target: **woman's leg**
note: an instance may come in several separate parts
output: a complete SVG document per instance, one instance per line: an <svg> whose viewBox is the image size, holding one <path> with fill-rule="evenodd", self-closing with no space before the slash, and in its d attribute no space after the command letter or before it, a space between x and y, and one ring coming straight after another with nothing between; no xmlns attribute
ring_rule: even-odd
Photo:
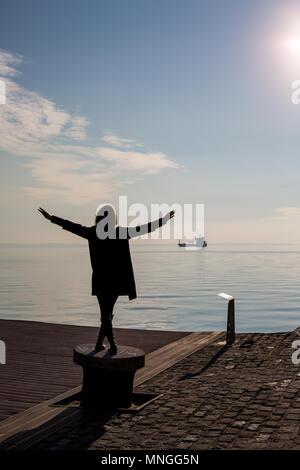
<svg viewBox="0 0 300 470"><path fill-rule="evenodd" d="M118 297L118 295L111 293L104 293L106 294L101 294L97 296L100 308L101 316L101 325L97 342L96 347L97 350L104 350L103 341L106 335L111 347L110 352L116 353L117 349L114 338L113 333L112 323L113 313L113 309L116 301Z"/></svg>

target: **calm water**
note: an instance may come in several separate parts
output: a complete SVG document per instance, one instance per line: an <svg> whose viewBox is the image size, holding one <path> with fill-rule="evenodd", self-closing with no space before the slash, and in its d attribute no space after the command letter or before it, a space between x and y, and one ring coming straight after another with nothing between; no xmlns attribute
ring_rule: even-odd
<svg viewBox="0 0 300 470"><path fill-rule="evenodd" d="M226 301L216 296L220 292L226 292L236 297L236 325L238 332L261 331L265 332L290 330L300 326L300 245L283 247L279 245L211 245L200 251L187 251L172 245L162 245L158 240L157 244L148 245L132 242L131 249L137 288L138 298L130 302L127 297L120 297L116 304L114 322L115 326L137 328L191 331L212 330L224 330L226 326ZM0 317L10 319L36 320L46 322L98 326L99 317L97 299L90 295L90 267L87 245L56 245L14 246L0 245L0 282L1 298Z"/></svg>

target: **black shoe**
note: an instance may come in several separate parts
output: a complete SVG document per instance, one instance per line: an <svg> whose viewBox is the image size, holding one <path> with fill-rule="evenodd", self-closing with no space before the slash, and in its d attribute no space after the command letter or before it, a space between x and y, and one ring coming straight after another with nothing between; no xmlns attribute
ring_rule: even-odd
<svg viewBox="0 0 300 470"><path fill-rule="evenodd" d="M111 345L108 351L108 353L112 355L116 355L117 353L117 346L115 345Z"/></svg>
<svg viewBox="0 0 300 470"><path fill-rule="evenodd" d="M105 348L105 347L102 343L98 344L98 342L95 347L95 351L99 352L100 351L104 350Z"/></svg>

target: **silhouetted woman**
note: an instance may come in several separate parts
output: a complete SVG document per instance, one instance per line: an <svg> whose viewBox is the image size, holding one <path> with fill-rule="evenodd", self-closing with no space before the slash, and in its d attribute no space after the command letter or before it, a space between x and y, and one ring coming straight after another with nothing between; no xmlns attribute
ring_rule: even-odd
<svg viewBox="0 0 300 470"><path fill-rule="evenodd" d="M39 212L47 219L53 223L61 226L62 228L88 240L91 264L92 268L92 294L97 296L100 308L101 316L101 324L98 339L95 348L98 351L105 349L103 342L106 336L110 344L109 354L117 354L117 347L114 338L112 326L113 309L119 295L128 295L130 301L137 297L133 270L130 253L129 243L129 239L148 233L162 226L175 215L173 211L155 221L135 227L121 227L117 225L117 216L112 205L106 204L99 207L95 219L95 225L88 227L51 215L41 208L39 208Z"/></svg>

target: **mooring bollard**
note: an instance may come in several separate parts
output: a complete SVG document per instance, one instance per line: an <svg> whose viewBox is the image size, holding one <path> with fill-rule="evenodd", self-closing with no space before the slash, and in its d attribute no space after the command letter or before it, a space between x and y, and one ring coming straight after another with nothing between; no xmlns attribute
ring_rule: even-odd
<svg viewBox="0 0 300 470"><path fill-rule="evenodd" d="M231 296L225 293L220 293L219 296L227 300L228 300L228 306L227 323L227 327L226 344L229 345L233 344L235 341L235 309L234 298Z"/></svg>
<svg viewBox="0 0 300 470"><path fill-rule="evenodd" d="M140 349L128 346L119 345L117 355L111 355L106 351L95 352L94 345L88 344L83 344L75 347L73 351L73 356L74 362L83 367L83 380L81 396L81 403L83 406L97 408L106 408L123 407L127 408L131 407L134 376L137 369L144 367L145 361L145 352Z"/></svg>

